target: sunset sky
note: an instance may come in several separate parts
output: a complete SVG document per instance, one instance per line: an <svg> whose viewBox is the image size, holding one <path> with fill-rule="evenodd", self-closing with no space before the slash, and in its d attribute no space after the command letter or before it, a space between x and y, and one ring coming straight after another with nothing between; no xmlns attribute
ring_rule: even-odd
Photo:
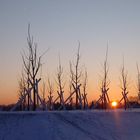
<svg viewBox="0 0 140 140"><path fill-rule="evenodd" d="M17 101L18 79L20 77L22 66L22 61L21 54L27 47L27 31L28 23L31 23L31 33L34 37L35 42L37 42L39 55L41 54L49 48L49 50L42 60L43 64L42 73L42 81L45 81L49 75L55 87L55 78L58 62L58 56L61 55L61 62L64 69L64 80L67 84L66 87L68 86L69 78L69 61L74 60L78 45L79 40L81 45L80 52L81 54L80 65L83 70L86 66L88 73L88 97L90 100L94 100L98 98L100 94L100 75L102 75L102 65L105 58L105 54L108 41L108 46L109 50L108 54L109 72L110 86L109 95L112 100L121 99L120 82L119 80L120 76L120 71L123 61L123 55L124 57L125 67L128 72L129 82L129 96L137 96L136 83L137 72L136 67L136 62L140 65L140 0L65 0L23 0L0 0L0 104L9 104ZM64 93L67 95L67 88Z"/></svg>

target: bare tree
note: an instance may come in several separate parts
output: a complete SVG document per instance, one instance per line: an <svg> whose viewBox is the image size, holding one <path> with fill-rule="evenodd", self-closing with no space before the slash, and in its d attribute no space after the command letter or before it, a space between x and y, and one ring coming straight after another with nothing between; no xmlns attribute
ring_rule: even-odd
<svg viewBox="0 0 140 140"><path fill-rule="evenodd" d="M47 105L48 106L48 110L53 110L53 88L49 78L48 79L48 94L49 92Z"/></svg>
<svg viewBox="0 0 140 140"><path fill-rule="evenodd" d="M31 65L29 60L30 60L30 55L27 56L26 55L22 56L24 61L24 57L26 57L27 61L26 61L26 67L24 66L24 74L23 74L25 78L25 83L26 83L26 89L29 90L31 86L31 84L30 84L30 66ZM28 112L30 110L31 107L31 94L28 94L26 98L27 98L27 109L28 109ZM23 63L25 65L24 63L25 63L25 62ZM27 67L27 68L26 67Z"/></svg>
<svg viewBox="0 0 140 140"><path fill-rule="evenodd" d="M105 59L103 66L103 77L101 81L101 93L100 97L96 103L96 106L100 101L102 105L103 110L104 109L107 109L108 105L110 102L110 100L108 94L109 87L110 81L108 79L109 66L108 65L108 47L107 47Z"/></svg>
<svg viewBox="0 0 140 140"><path fill-rule="evenodd" d="M83 85L83 94L82 95L84 104L83 102L83 105L84 109L87 109L88 107L87 93L86 91L87 89L87 71L85 70L84 80Z"/></svg>
<svg viewBox="0 0 140 140"><path fill-rule="evenodd" d="M57 91L60 101L60 103L63 108L64 109L65 109L64 98L64 90L63 77L63 69L61 65L60 58L59 56L59 64L57 70L57 81L56 79L57 87Z"/></svg>
<svg viewBox="0 0 140 140"><path fill-rule="evenodd" d="M20 100L25 94L26 83L25 78L23 72L22 75L19 80L18 83L19 87L18 94L18 99ZM26 97L22 102L21 106L20 104L20 109L23 110L24 110L24 109L26 105Z"/></svg>
<svg viewBox="0 0 140 140"><path fill-rule="evenodd" d="M22 54L23 64L23 68L24 72L22 73L22 77L24 77L25 84L25 88L28 90L29 90L31 86L30 81L30 67L31 69L30 57L29 52L26 56L25 52L23 56ZM27 98L27 106L28 112L30 110L31 106L31 94L28 94L26 98ZM26 62L25 61L26 58ZM26 63L26 67L25 66Z"/></svg>
<svg viewBox="0 0 140 140"><path fill-rule="evenodd" d="M69 96L70 96L69 100L69 104L72 109L73 106L73 97L71 96L72 90L72 81L70 81L69 84Z"/></svg>
<svg viewBox="0 0 140 140"><path fill-rule="evenodd" d="M70 75L71 73L70 77L72 82L73 89L75 90L76 96L76 103L75 101L76 105L76 108L78 108L79 104L82 108L82 99L80 91L79 85L82 85L80 83L82 71L79 69L80 57L80 41L79 44L78 49L76 57L76 61L74 65L72 65L71 61L70 64Z"/></svg>
<svg viewBox="0 0 140 140"><path fill-rule="evenodd" d="M128 91L128 75L126 71L125 72L124 61L123 59L123 65L121 69L121 82L122 96L121 100L119 102L121 103L122 100L124 100L124 109L126 110L129 106L129 101L127 96L129 92Z"/></svg>
<svg viewBox="0 0 140 140"><path fill-rule="evenodd" d="M140 73L138 63L137 66L137 84L138 96L138 101L140 101Z"/></svg>
<svg viewBox="0 0 140 140"><path fill-rule="evenodd" d="M38 95L36 87L36 82L38 81L37 79L37 75L41 65L41 57L43 56L38 56L37 49L37 45L38 44L34 43L33 38L30 34L30 25L28 25L28 35L27 39L28 47L28 54L25 54L22 56L23 60L24 68L28 78L29 84L30 82L31 87L33 87L33 110L36 110L36 107L38 103L38 97L37 97ZM29 103L29 97L28 98L28 105ZM27 95L29 96L31 95Z"/></svg>

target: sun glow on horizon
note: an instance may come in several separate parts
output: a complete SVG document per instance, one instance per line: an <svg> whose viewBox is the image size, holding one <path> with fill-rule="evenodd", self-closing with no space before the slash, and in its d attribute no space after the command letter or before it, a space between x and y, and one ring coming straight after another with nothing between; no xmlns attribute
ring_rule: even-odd
<svg viewBox="0 0 140 140"><path fill-rule="evenodd" d="M112 107L117 107L118 103L119 102L114 101L111 103Z"/></svg>

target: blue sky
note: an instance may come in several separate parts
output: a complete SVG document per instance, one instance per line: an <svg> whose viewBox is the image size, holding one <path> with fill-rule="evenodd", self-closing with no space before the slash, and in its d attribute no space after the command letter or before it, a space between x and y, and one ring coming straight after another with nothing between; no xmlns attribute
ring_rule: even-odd
<svg viewBox="0 0 140 140"><path fill-rule="evenodd" d="M122 61L122 57L124 54L126 68L129 72L131 84L130 89L132 95L136 94L134 88L136 84L136 62L140 63L140 12L140 0L74 0L32 0L28 1L26 0L22 1L16 0L0 0L0 76L1 77L0 84L0 91L1 97L0 102L2 103L6 100L13 102L17 93L17 80L20 74L22 64L21 53L27 46L26 37L27 39L27 27L29 22L31 25L31 34L33 34L35 42L37 42L39 51L40 54L49 48L49 52L44 56L43 60L44 64L43 69L43 76L47 78L47 74L51 75L52 79L55 77L56 69L58 62L58 56L60 53L62 65L67 76L69 72L69 61L74 59L79 40L81 44L81 67L85 66L87 68L89 76L89 93L93 98L99 96L99 77L102 69L101 65L104 60L107 41L109 45L109 58L111 87L110 94L113 99L120 95L119 86L119 74ZM118 89L114 94L113 89Z"/></svg>

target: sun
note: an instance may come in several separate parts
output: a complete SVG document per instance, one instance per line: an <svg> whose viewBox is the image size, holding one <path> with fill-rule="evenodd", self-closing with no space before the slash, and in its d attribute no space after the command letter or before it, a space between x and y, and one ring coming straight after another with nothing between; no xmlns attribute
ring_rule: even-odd
<svg viewBox="0 0 140 140"><path fill-rule="evenodd" d="M114 101L111 103L112 107L117 107L118 103L115 101Z"/></svg>

